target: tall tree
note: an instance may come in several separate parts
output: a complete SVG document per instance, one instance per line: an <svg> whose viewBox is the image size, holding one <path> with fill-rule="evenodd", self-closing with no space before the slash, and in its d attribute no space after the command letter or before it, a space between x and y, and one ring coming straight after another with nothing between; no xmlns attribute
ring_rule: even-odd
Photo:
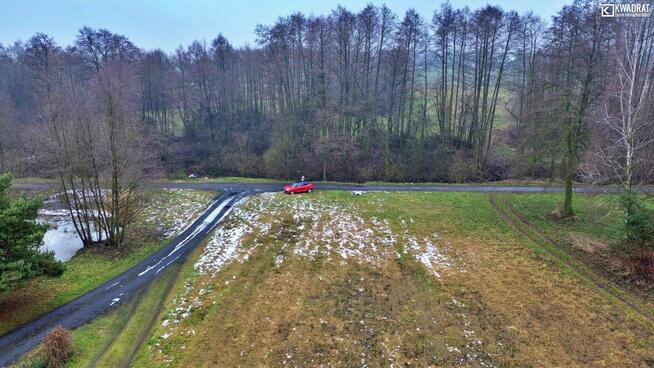
<svg viewBox="0 0 654 368"><path fill-rule="evenodd" d="M607 96L600 121L605 134L598 132L601 140L597 150L590 149L595 158L586 163L585 170L591 180L598 182L619 182L628 193L632 191L634 183L649 179L654 167L647 156L647 148L654 143L654 86L652 81L654 77L654 23L651 17L621 20L617 25L617 37L613 55L615 62L614 68L616 72L609 84Z"/></svg>
<svg viewBox="0 0 654 368"><path fill-rule="evenodd" d="M11 289L26 280L35 276L45 274L57 276L63 272L64 267L61 263L54 260L53 252L41 252L39 249L47 226L36 223L38 212L42 204L40 199L18 198L11 198L7 192L13 177L9 174L0 175L0 291Z"/></svg>
<svg viewBox="0 0 654 368"><path fill-rule="evenodd" d="M587 118L591 107L600 94L601 87L598 83L603 59L602 46L606 43L609 30L607 22L600 18L599 11L593 2L577 2L570 6L566 6L553 20L548 43L549 56L556 66L555 74L550 82L557 88L560 98L560 113L559 117L563 132L563 175L565 187L565 195L560 214L565 217L575 215L572 207L573 183L576 163L587 139Z"/></svg>

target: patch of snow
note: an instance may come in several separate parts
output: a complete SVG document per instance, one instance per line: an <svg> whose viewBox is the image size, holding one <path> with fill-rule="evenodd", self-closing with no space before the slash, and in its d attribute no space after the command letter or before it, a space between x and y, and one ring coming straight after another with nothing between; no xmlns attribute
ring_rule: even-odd
<svg viewBox="0 0 654 368"><path fill-rule="evenodd" d="M173 200L163 197L157 197L152 199L148 206L144 209L143 213L146 218L145 223L153 226L161 232L163 238L168 238L184 231L190 226L196 217L193 215L208 207L206 201L203 196L196 191L187 189L167 189L166 191L174 194Z"/></svg>
<svg viewBox="0 0 654 368"><path fill-rule="evenodd" d="M277 255L275 258L275 267L279 268L281 265L284 259L282 255Z"/></svg>

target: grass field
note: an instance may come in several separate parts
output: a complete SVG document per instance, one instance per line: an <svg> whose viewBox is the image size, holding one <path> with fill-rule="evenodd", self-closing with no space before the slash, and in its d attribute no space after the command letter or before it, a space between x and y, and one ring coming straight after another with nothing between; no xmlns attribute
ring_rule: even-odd
<svg viewBox="0 0 654 368"><path fill-rule="evenodd" d="M151 190L148 194L150 198L147 206L128 235L124 249L119 252L108 254L104 251L93 248L82 250L66 264L66 270L62 276L56 278L46 277L39 277L14 290L0 295L0 334L5 333L86 292L128 269L160 248L179 230L203 209L217 193L209 191L177 190Z"/></svg>
<svg viewBox="0 0 654 368"><path fill-rule="evenodd" d="M366 193L358 197L348 192L319 192L304 196L267 194L251 197L225 220L203 250L199 249L194 266L183 269L147 342L136 355L135 366L396 366L489 366L644 367L654 362L654 325L650 315L642 312L652 301L626 297L589 276L587 268L573 257L560 256L547 242L528 236L503 221L485 193ZM557 202L557 195L511 197L515 207L532 214ZM614 229L602 230L582 222L564 230L587 232L608 241L618 239ZM602 197L575 196L580 220L586 217L583 203L594 203ZM598 220L609 225L620 217L609 216Z"/></svg>
<svg viewBox="0 0 654 368"><path fill-rule="evenodd" d="M532 222L540 228L553 236L563 235L567 236L588 237L608 245L615 244L623 240L624 236L622 232L623 218L617 202L617 196L608 194L586 195L579 195L574 198L574 208L577 218L573 220L557 220L549 214L556 206L560 206L563 201L563 194L553 194L538 195L530 194L517 194L510 197L510 201L515 208L522 213ZM644 201L649 208L654 209L654 200Z"/></svg>

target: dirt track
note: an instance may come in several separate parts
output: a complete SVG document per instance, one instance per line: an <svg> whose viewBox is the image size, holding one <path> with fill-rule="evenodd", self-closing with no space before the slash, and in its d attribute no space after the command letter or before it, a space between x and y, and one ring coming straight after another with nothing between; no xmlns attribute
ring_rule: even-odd
<svg viewBox="0 0 654 368"><path fill-rule="evenodd" d="M509 202L506 197L497 198L500 196L494 194L490 194L490 202L492 207L504 221L516 231L524 236L540 245L545 252L562 264L566 265L572 269L588 282L607 293L611 297L616 299L627 305L635 312L654 326L654 311L646 306L634 296L623 291L621 286L604 275L599 274L585 264L578 260L576 255L567 247L554 240L538 229L532 224L518 211Z"/></svg>

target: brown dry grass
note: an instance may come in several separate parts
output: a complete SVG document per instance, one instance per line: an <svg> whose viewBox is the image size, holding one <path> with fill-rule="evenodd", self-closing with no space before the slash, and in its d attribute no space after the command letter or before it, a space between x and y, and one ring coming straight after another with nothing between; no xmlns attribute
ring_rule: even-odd
<svg viewBox="0 0 654 368"><path fill-rule="evenodd" d="M62 367L73 353L74 349L71 333L61 326L57 326L44 337L41 349L42 356L43 355L48 367L57 368Z"/></svg>
<svg viewBox="0 0 654 368"><path fill-rule="evenodd" d="M595 253L599 251L605 251L609 248L609 244L600 240L588 236L573 234L571 237L573 246L582 250L589 253Z"/></svg>
<svg viewBox="0 0 654 368"><path fill-rule="evenodd" d="M272 205L263 220L276 223L268 234L250 234L245 241L245 247L253 247L247 260L232 262L215 275L199 275L189 280L191 285L209 285L209 293L194 287L186 299L200 301L188 318L180 322L176 333L164 339L160 336L168 329L159 325L151 342L148 365L193 367L272 366L484 366L646 367L654 362L654 331L651 321L644 320L627 307L576 276L574 272L563 272L546 256L535 253L527 240L514 233L493 213L484 194L434 193L368 193L353 200L347 193L315 193L313 199L340 206L354 206L364 220L387 219L396 234L405 232L418 238L441 234L437 246L452 262L452 270L437 278L411 257L402 256L387 260L380 265L319 255L313 259L292 255L289 246L308 235L310 226L303 226L291 215ZM395 248L400 254L405 245L399 236ZM296 199L280 196L277 200L283 203ZM283 254L283 262L277 267L274 259Z"/></svg>

